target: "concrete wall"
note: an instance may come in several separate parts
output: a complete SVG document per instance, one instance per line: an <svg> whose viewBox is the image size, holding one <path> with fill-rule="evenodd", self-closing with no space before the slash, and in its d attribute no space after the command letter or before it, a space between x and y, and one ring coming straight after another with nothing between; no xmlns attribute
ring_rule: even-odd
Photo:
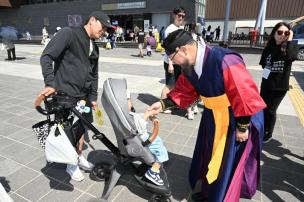
<svg viewBox="0 0 304 202"><path fill-rule="evenodd" d="M0 25L12 25L17 27L22 32L29 31L33 35L41 35L42 28L45 23L45 18L47 18L49 23L48 30L50 34L54 33L57 26L63 27L68 25L68 15L81 15L85 19L93 10L101 10L101 4L110 3L117 3L117 1L107 0L100 1L100 0L83 0L79 1L65 2L42 4L26 5L19 8L0 9ZM106 11L107 14L112 15L137 14L148 13L172 13L173 8L180 5L184 7L187 11L188 15L186 19L188 22L192 22L196 19L195 14L195 5L192 1L186 0L146 0L146 8L142 9L132 9L118 10ZM120 0L119 3L128 2L141 1L139 0Z"/></svg>

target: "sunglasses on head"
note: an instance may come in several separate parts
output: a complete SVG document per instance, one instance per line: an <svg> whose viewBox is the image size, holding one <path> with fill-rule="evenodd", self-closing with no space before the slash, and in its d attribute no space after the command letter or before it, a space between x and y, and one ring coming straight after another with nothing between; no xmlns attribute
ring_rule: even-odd
<svg viewBox="0 0 304 202"><path fill-rule="evenodd" d="M281 36L281 35L285 34L283 35L288 36L290 35L290 31L283 31L279 30L278 29L277 34Z"/></svg>
<svg viewBox="0 0 304 202"><path fill-rule="evenodd" d="M180 18L185 18L185 15L183 14L178 14L176 15Z"/></svg>

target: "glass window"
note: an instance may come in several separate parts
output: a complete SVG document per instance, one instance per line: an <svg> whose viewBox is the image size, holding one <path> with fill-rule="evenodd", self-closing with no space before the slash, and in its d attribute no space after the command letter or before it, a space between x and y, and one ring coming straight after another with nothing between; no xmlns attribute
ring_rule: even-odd
<svg viewBox="0 0 304 202"><path fill-rule="evenodd" d="M49 18L48 17L44 17L43 20L45 26L49 26Z"/></svg>
<svg viewBox="0 0 304 202"><path fill-rule="evenodd" d="M29 16L28 18L27 16L26 21L28 24L32 24L32 20Z"/></svg>

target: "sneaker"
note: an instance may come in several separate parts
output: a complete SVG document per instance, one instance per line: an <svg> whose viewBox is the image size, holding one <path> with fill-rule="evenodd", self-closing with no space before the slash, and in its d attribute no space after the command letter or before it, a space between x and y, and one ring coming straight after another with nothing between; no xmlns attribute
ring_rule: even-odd
<svg viewBox="0 0 304 202"><path fill-rule="evenodd" d="M192 111L195 113L193 114L198 114L199 111L197 105L195 105L192 109Z"/></svg>
<svg viewBox="0 0 304 202"><path fill-rule="evenodd" d="M171 114L172 112L172 110L168 110L170 109L163 111L164 114Z"/></svg>
<svg viewBox="0 0 304 202"><path fill-rule="evenodd" d="M145 177L149 180L155 184L160 186L164 185L164 183L159 174L159 172L155 172L150 169L145 173Z"/></svg>
<svg viewBox="0 0 304 202"><path fill-rule="evenodd" d="M78 165L73 165L67 164L66 171L71 177L71 179L72 179L79 182L83 180L84 180L84 176L80 170Z"/></svg>
<svg viewBox="0 0 304 202"><path fill-rule="evenodd" d="M186 115L189 121L190 120L194 120L194 113L191 109L191 111L189 111Z"/></svg>
<svg viewBox="0 0 304 202"><path fill-rule="evenodd" d="M87 160L82 154L80 156L79 154L78 162L78 166L82 169L86 171L91 171L94 166L93 164L88 161Z"/></svg>
<svg viewBox="0 0 304 202"><path fill-rule="evenodd" d="M272 138L272 134L265 132L263 139L264 144L265 143L268 143Z"/></svg>

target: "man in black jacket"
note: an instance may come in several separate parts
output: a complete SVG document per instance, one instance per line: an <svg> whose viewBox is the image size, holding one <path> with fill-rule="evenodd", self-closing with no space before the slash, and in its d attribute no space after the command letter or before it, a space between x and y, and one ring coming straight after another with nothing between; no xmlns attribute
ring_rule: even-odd
<svg viewBox="0 0 304 202"><path fill-rule="evenodd" d="M91 14L83 27L79 27L73 28L67 27L60 30L49 43L44 50L40 59L45 85L45 89L40 92L39 96L48 96L55 92L61 92L79 100L83 99L87 100L94 110L97 106L98 73L98 69L99 49L93 40L100 38L108 28L111 29L112 27L108 16L100 11L96 11ZM80 166L68 165L66 170L71 176L72 180L80 181L85 178L79 169L79 166L81 167L85 169L91 169L92 165L82 156L83 136L82 136L79 142L77 150L79 157L79 165Z"/></svg>

